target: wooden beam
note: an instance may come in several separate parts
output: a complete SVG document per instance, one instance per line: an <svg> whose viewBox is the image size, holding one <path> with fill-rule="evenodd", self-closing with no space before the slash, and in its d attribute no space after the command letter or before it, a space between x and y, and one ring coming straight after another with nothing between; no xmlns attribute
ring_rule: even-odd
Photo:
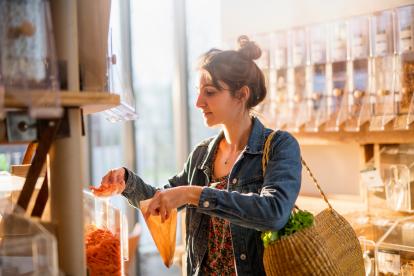
<svg viewBox="0 0 414 276"><path fill-rule="evenodd" d="M413 124L408 130L393 130L391 124L382 131L369 131L368 126L363 126L359 132L349 132L342 130L335 132L331 132L321 131L313 133L303 131L296 133L292 133L298 140L300 144L307 145L316 145L335 144L348 143L369 144L373 144L377 143L379 144L414 143L414 128Z"/></svg>
<svg viewBox="0 0 414 276"><path fill-rule="evenodd" d="M5 98L5 108L24 108L31 105L48 106L53 106L55 105L65 107L79 107L84 108L85 114L89 114L106 110L120 105L120 97L119 95L106 92L86 92L60 91L54 92L38 90L32 91L15 91L12 93L6 93Z"/></svg>

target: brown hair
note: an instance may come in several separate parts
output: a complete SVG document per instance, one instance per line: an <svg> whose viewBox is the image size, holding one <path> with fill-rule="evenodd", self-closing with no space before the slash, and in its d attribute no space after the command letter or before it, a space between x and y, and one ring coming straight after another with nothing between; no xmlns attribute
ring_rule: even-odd
<svg viewBox="0 0 414 276"><path fill-rule="evenodd" d="M199 69L207 71L211 77L213 85L219 89L223 89L218 82L221 81L228 85L230 92L233 97L237 97L236 92L244 86L248 86L250 90L250 96L246 103L246 108L249 109L259 104L265 97L267 93L265 83L265 79L263 74L254 61L261 56L261 50L255 42L249 40L247 36L243 35L238 38L239 49L223 51L218 49L212 49L201 56L199 64Z"/></svg>

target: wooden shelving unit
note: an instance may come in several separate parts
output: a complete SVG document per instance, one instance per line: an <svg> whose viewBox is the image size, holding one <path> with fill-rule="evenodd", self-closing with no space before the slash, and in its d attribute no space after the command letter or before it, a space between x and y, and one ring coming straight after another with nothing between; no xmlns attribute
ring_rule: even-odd
<svg viewBox="0 0 414 276"><path fill-rule="evenodd" d="M392 130L392 122L385 127L384 131L369 131L368 124L363 125L360 131L356 132L351 132L341 129L340 131L336 132L319 131L314 133L302 131L296 133L292 133L298 140L301 145L317 145L338 144L345 143L372 144L385 144L414 143L414 127L412 124L409 130Z"/></svg>
<svg viewBox="0 0 414 276"><path fill-rule="evenodd" d="M70 130L70 136L55 140L58 122L64 119L50 118L47 129L43 129L39 134L38 142L39 146L34 157L18 200L18 204L27 210L29 201L33 196L33 192L35 185L38 181L40 169L44 167L46 155L50 154L50 186L48 181L42 181L42 186L36 198L36 202L46 202L50 199L51 220L41 222L45 225L49 225L57 239L58 243L59 266L62 271L69 275L85 275L86 271L83 234L83 206L82 199L83 175L82 171L84 167L82 163L82 115L79 109L83 109L83 114L89 114L103 111L120 106L120 95L102 92L74 91L53 91L33 90L29 91L21 91L5 92L3 106L6 112L14 110L24 110L34 106L45 107L61 107L67 110L67 123ZM32 218L35 212L36 204L32 211ZM50 187L50 192L41 192L49 190L46 186ZM40 203L41 208L45 207Z"/></svg>
<svg viewBox="0 0 414 276"><path fill-rule="evenodd" d="M82 92L64 91L53 92L47 91L35 91L25 92L19 91L15 93L5 93L5 100L4 104L6 108L24 108L28 106L28 104L44 106L53 105L57 103L63 107L78 107L83 109L85 114L90 114L103 111L120 105L120 95L103 92L96 92L80 91Z"/></svg>

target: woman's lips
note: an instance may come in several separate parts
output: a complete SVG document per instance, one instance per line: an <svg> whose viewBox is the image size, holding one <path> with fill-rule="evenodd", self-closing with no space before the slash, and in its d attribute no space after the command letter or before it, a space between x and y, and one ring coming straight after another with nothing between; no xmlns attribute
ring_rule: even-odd
<svg viewBox="0 0 414 276"><path fill-rule="evenodd" d="M211 112L203 112L204 117L205 116L208 116L212 114Z"/></svg>

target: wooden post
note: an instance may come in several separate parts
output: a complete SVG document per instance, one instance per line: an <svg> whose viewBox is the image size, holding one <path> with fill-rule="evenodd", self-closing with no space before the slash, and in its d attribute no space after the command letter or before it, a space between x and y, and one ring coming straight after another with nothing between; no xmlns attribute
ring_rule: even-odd
<svg viewBox="0 0 414 276"><path fill-rule="evenodd" d="M79 276L86 275L83 223L83 194L82 189L85 181L82 160L81 113L79 108L71 108L68 112L70 131L70 137L56 140L52 147L50 154L51 204L51 212L52 222L57 225L57 230L59 265L61 270L67 275ZM58 59L66 64L68 85L67 89L73 91L79 91L78 25L77 20L77 1L69 0L51 0L53 25Z"/></svg>

